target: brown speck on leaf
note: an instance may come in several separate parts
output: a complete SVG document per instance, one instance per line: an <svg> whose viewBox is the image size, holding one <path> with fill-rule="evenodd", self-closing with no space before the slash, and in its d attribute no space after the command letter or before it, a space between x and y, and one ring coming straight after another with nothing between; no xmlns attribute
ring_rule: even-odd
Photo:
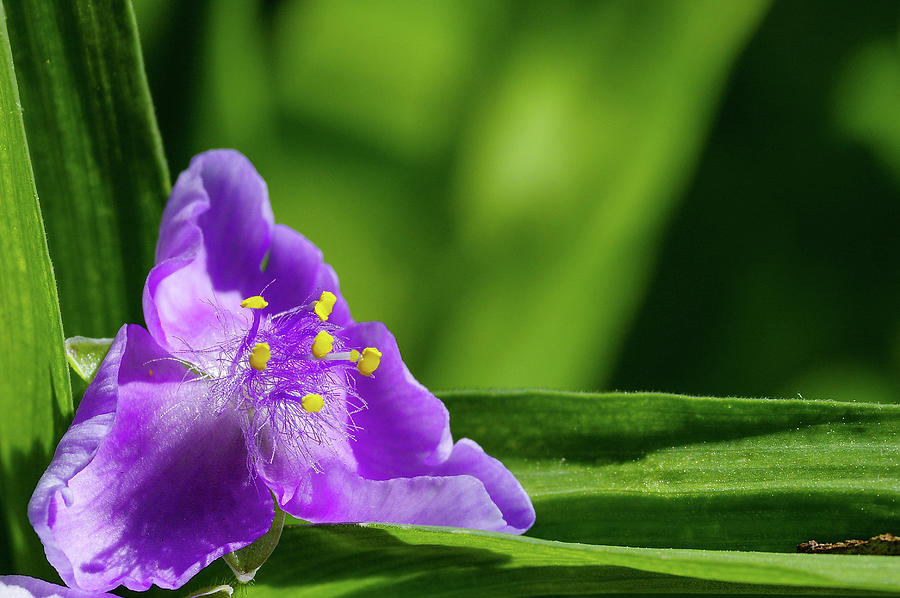
<svg viewBox="0 0 900 598"><path fill-rule="evenodd" d="M871 555L900 556L900 539L889 533L885 533L873 537L867 540L852 539L833 543L822 543L812 540L797 545L797 553L826 554L848 554Z"/></svg>

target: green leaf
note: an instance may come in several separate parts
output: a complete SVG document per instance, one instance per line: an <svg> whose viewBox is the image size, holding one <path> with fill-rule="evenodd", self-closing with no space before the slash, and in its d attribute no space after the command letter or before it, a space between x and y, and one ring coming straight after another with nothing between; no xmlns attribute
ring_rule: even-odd
<svg viewBox="0 0 900 598"><path fill-rule="evenodd" d="M539 517L528 538L454 529L388 525L286 526L278 548L246 589L247 596L464 595L529 595L615 593L803 593L844 590L900 592L900 560L891 557L795 554L796 543L811 539L823 541L870 537L895 527L900 486L897 464L900 460L900 406L826 401L710 398L655 394L588 394L539 391L469 392L443 393L456 437L470 436L513 469L533 499ZM235 582L220 562L194 579L189 587Z"/></svg>
<svg viewBox="0 0 900 598"><path fill-rule="evenodd" d="M530 535L557 540L618 545L788 552L807 540L830 541L868 537L896 530L900 493L900 405L800 400L710 398L657 394L588 394L539 391L473 392L442 394L450 412L454 437L471 437L514 471L534 501L538 519Z"/></svg>
<svg viewBox="0 0 900 598"><path fill-rule="evenodd" d="M83 382L90 383L112 344L113 339L109 338L98 339L79 336L65 339L65 348L67 361Z"/></svg>
<svg viewBox="0 0 900 598"><path fill-rule="evenodd" d="M40 575L49 570L42 549L27 520L26 504L72 412L72 400L63 348L63 336L55 285L36 193L4 12L4 5L0 1L0 307L0 334L6 349L0 364L0 510L4 533L0 534L0 571Z"/></svg>
<svg viewBox="0 0 900 598"><path fill-rule="evenodd" d="M145 77L131 2L111 0L53 0L49 1L7 0L8 26L23 105L36 181L46 222L50 252L57 274L62 314L67 331L97 337L112 335L123 323L142 321L140 293L152 260L161 208L168 192L169 178Z"/></svg>
<svg viewBox="0 0 900 598"><path fill-rule="evenodd" d="M72 397L63 349L60 305L68 329L98 336L117 330L123 322L140 320L140 291L152 257L155 229L169 182L145 80L131 3L108 0L48 1L6 0L3 26L0 159L2 165L0 259L2 277L0 330L12 349L0 368L0 402L4 415L0 430L0 455L3 511L8 532L0 547L2 570L42 574L49 567L24 515L27 501L72 413ZM55 265L56 283L48 259L48 246ZM45 238L40 209L47 228ZM36 188L42 199L38 209Z"/></svg>
<svg viewBox="0 0 900 598"><path fill-rule="evenodd" d="M274 517L269 530L262 536L258 538L251 544L222 557L240 582L245 583L253 579L256 573L270 557L278 545L280 540L285 522L285 513L276 502Z"/></svg>
<svg viewBox="0 0 900 598"><path fill-rule="evenodd" d="M635 548L567 543L458 529L368 524L328 526L286 526L279 548L244 592L251 598L307 596L475 596L619 593L791 593L819 588L898 592L900 560L887 557L873 557ZM195 578L185 590L228 578L224 565L218 562Z"/></svg>

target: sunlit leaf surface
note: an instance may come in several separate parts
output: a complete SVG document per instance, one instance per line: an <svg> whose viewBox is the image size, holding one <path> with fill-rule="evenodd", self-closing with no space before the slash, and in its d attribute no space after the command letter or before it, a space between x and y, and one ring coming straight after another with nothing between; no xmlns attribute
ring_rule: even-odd
<svg viewBox="0 0 900 598"><path fill-rule="evenodd" d="M71 414L72 400L62 343L63 337L56 291L32 172L3 7L0 2L0 335L5 347L0 363L0 511L2 518L0 540L0 571L39 574L49 571L41 547L26 518L26 505L35 484Z"/></svg>
<svg viewBox="0 0 900 598"><path fill-rule="evenodd" d="M383 525L286 527L279 549L244 592L252 598L287 596L507 596L525 596L612 593L738 593L779 594L804 593L825 588L897 592L900 579L900 560L889 557L874 557L634 548L563 543L461 530ZM218 562L188 585L198 587L228 578L224 564Z"/></svg>
<svg viewBox="0 0 900 598"><path fill-rule="evenodd" d="M890 557L795 554L799 541L865 538L894 529L900 490L900 406L826 401L712 398L651 394L584 394L541 391L474 392L444 394L455 435L472 437L511 467L533 498L539 518L527 538L450 529L381 525L345 526L288 526L278 548L246 591L248 596L477 595L524 595L663 592L763 593L832 593L842 589L900 592L900 560ZM193 581L191 587L233 582L226 567L219 562Z"/></svg>
<svg viewBox="0 0 900 598"><path fill-rule="evenodd" d="M68 333L100 337L114 335L123 322L141 322L140 292L152 261L159 218L169 188L168 174L146 81L131 3L111 0L53 1L7 0L8 26L25 114L25 121L38 191L47 226L48 240L58 282L63 320Z"/></svg>
<svg viewBox="0 0 900 598"><path fill-rule="evenodd" d="M445 395L455 436L473 437L512 468L534 500L539 518L530 535L551 539L617 545L791 552L799 542L866 538L895 529L900 498L900 406L828 401L711 398L653 394L589 394L524 391L495 393L477 392Z"/></svg>
<svg viewBox="0 0 900 598"><path fill-rule="evenodd" d="M65 344L66 357L68 362L77 375L85 382L90 382L93 378L103 359L109 350L113 339L109 338L98 339L79 336L66 339Z"/></svg>

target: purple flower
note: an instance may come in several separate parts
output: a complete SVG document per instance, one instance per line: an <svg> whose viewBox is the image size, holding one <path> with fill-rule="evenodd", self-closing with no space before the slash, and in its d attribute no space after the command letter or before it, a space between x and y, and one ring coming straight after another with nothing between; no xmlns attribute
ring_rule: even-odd
<svg viewBox="0 0 900 598"><path fill-rule="evenodd" d="M0 576L0 597L5 598L118 598L111 594L88 592L80 590L75 590L30 577L13 575L9 576Z"/></svg>
<svg viewBox="0 0 900 598"><path fill-rule="evenodd" d="M127 324L120 329L32 498L28 513L50 560L68 585L101 592L122 584L135 590L179 587L213 560L252 542L267 531L273 519L273 497L284 511L313 523L369 521L454 526L522 534L535 521L531 501L511 473L470 439L452 443L447 410L404 366L394 338L380 322L354 323L339 291L336 275L313 244L287 226L274 225L265 184L246 158L235 151L219 150L198 155L178 179L163 216L155 264L147 279L142 302L147 328Z"/></svg>

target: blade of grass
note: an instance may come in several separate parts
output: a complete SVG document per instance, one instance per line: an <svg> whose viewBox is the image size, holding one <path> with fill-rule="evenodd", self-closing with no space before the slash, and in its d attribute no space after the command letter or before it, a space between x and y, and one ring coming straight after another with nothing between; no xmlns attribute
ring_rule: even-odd
<svg viewBox="0 0 900 598"><path fill-rule="evenodd" d="M594 394L541 391L470 391L443 394L455 435L474 438L515 472L536 504L537 523L526 537L454 529L388 525L288 526L278 548L245 592L249 596L355 596L530 595L616 593L730 593L781 594L900 592L900 560L884 556L795 554L795 544L810 539L866 538L895 526L900 484L897 464L900 460L900 406L829 401L711 398L656 394ZM225 567L217 563L192 581L191 588L234 582Z"/></svg>
<svg viewBox="0 0 900 598"><path fill-rule="evenodd" d="M473 391L441 395L450 410L454 435L475 438L489 453L505 461L533 498L538 516L530 535L549 539L600 544L785 552L806 540L830 541L868 537L896 530L900 491L900 405L826 401L711 398L656 394L595 394L540 391Z"/></svg>
<svg viewBox="0 0 900 598"><path fill-rule="evenodd" d="M3 5L0 1L0 336L6 345L6 353L0 361L0 470L0 510L4 532L0 537L0 571L41 575L49 572L42 548L26 518L26 503L72 411L72 400L63 347L63 335L56 289L35 188Z"/></svg>
<svg viewBox="0 0 900 598"><path fill-rule="evenodd" d="M878 557L634 548L567 543L457 529L372 524L325 526L286 526L279 548L258 573L253 584L242 588L242 594L252 598L318 596L524 596L614 593L821 594L825 589L867 593L900 591L900 560ZM181 593L188 594L191 589L235 581L219 561L196 577ZM153 595L167 595L159 590Z"/></svg>
<svg viewBox="0 0 900 598"><path fill-rule="evenodd" d="M18 77L36 182L46 221L50 251L57 273L63 321L70 333L96 337L111 336L123 322L141 322L140 296L144 278L152 263L156 232L163 203L168 193L169 178L145 76L131 1L97 0L51 0L47 1L7 0L9 34Z"/></svg>

